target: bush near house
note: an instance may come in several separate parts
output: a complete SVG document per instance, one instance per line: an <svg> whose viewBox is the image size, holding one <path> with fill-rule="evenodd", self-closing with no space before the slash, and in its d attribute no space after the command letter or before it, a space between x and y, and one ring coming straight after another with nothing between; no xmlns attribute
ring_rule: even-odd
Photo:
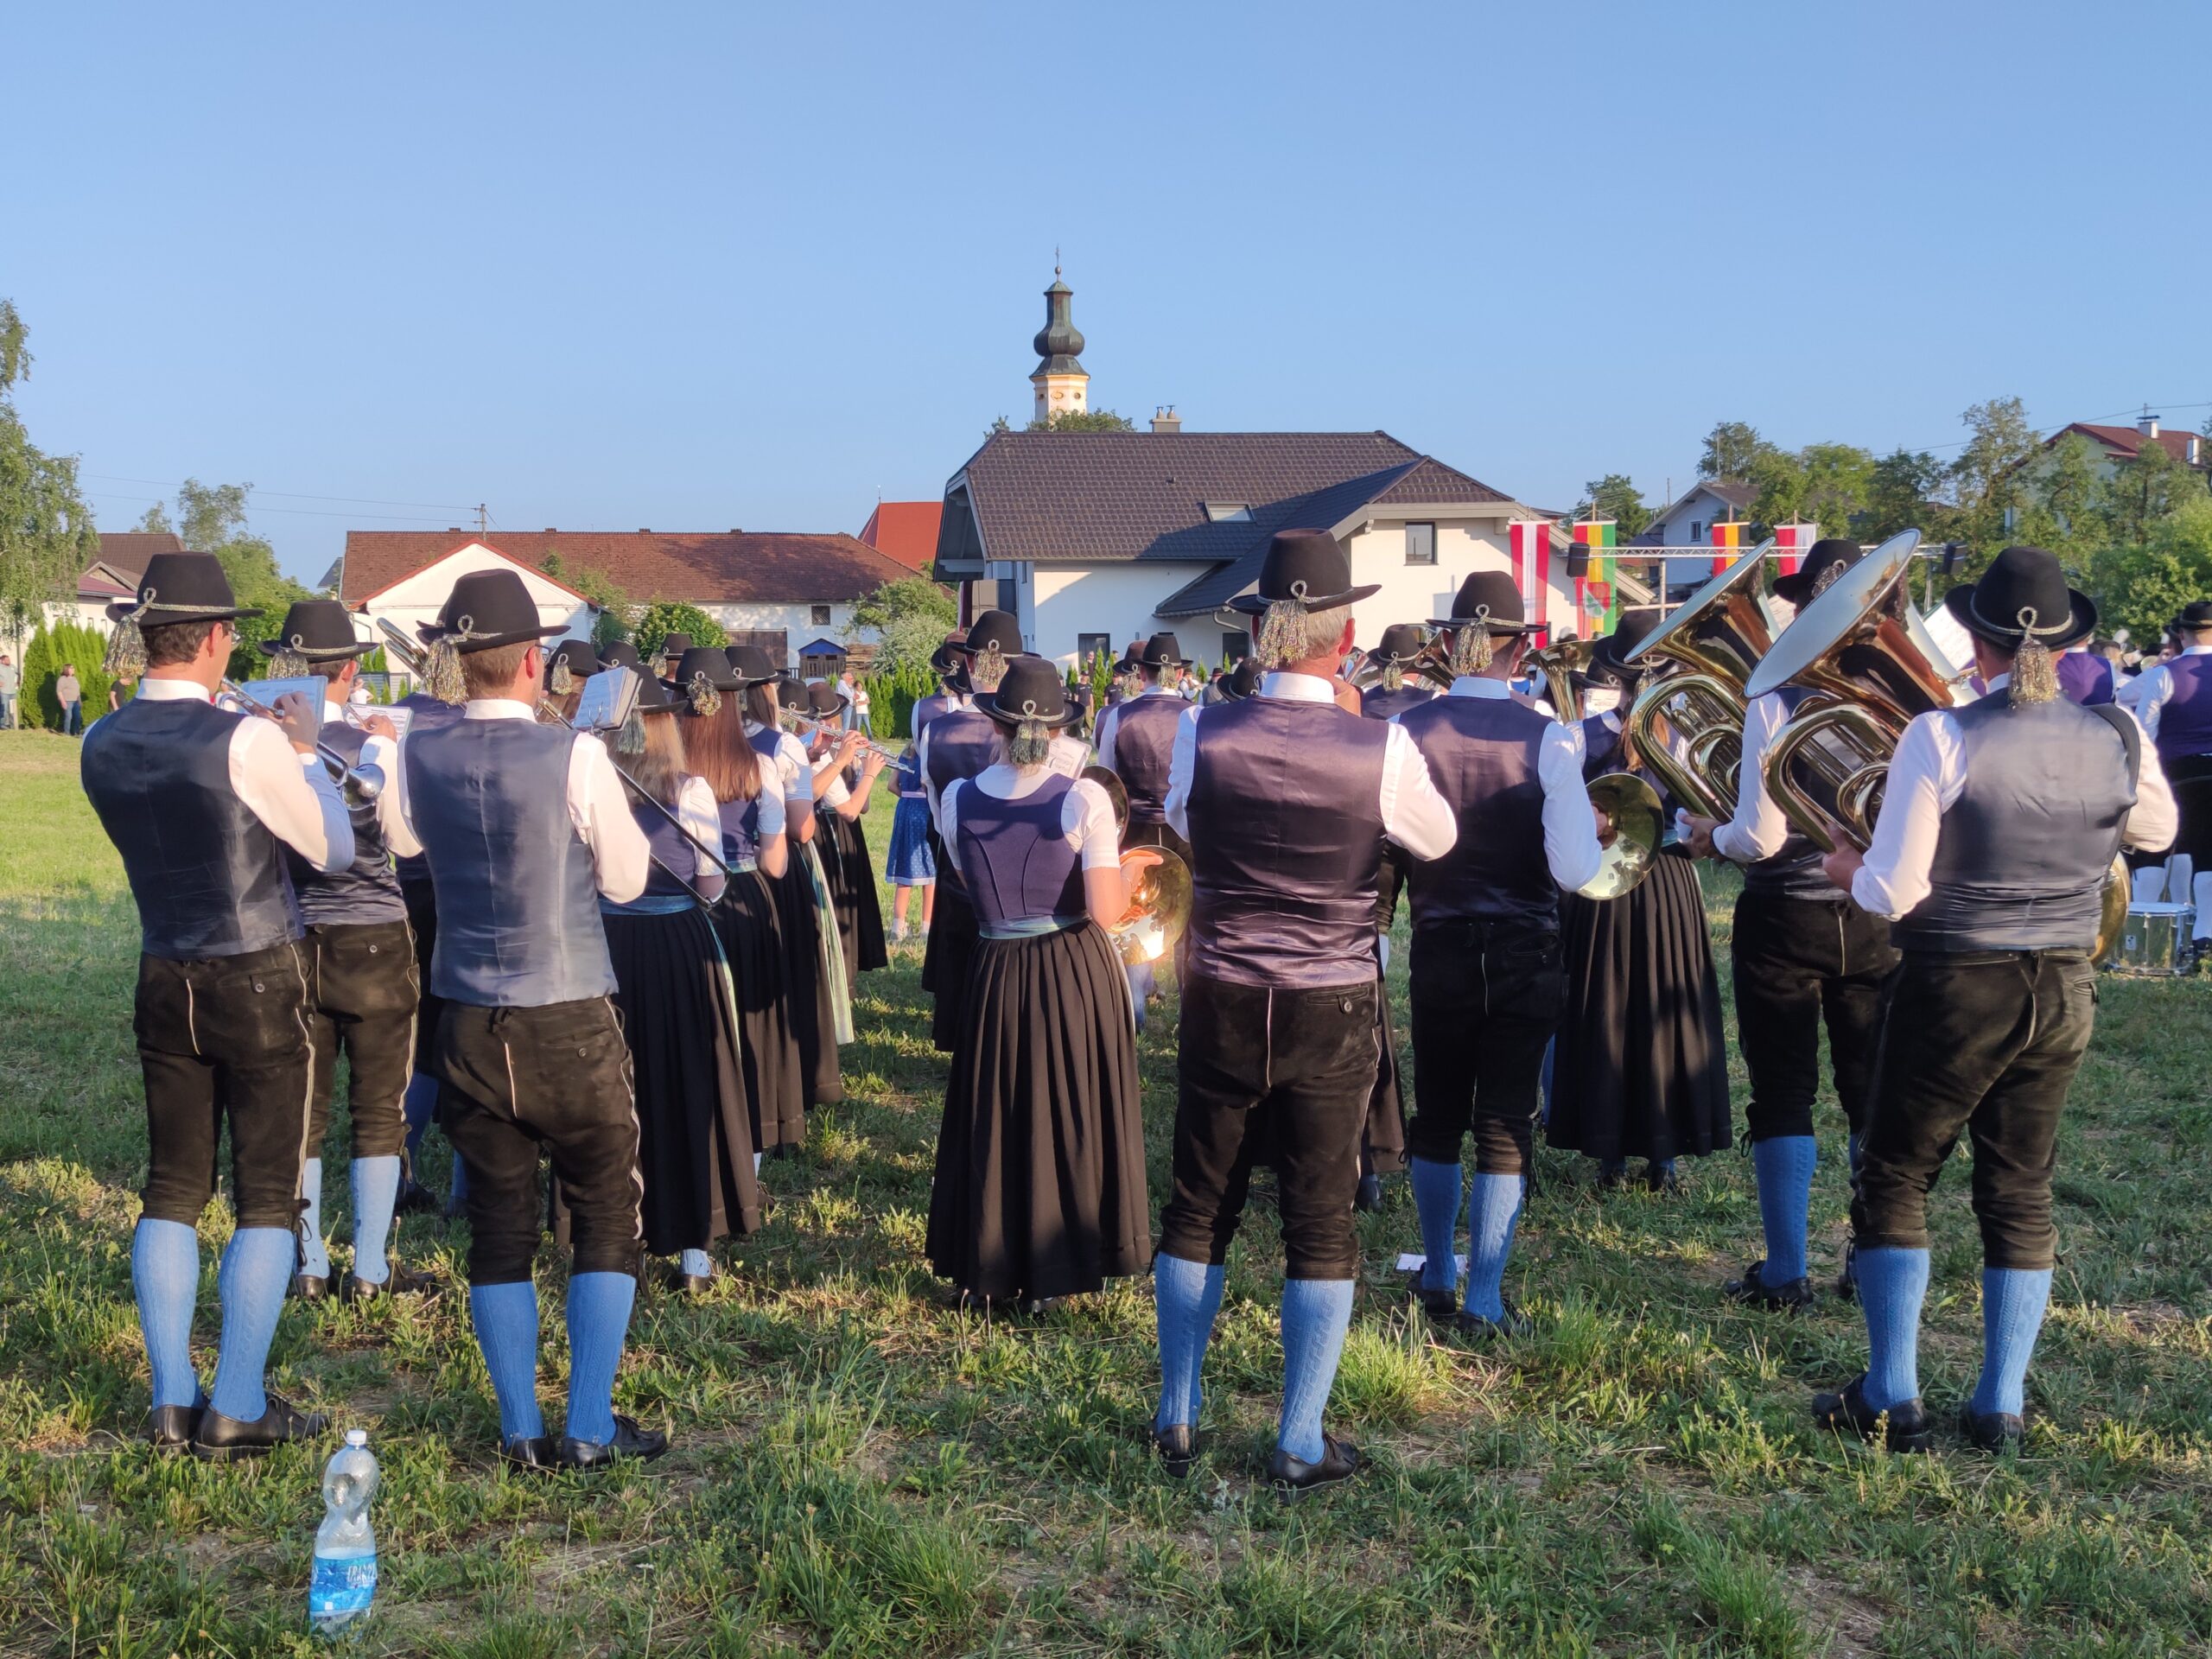
<svg viewBox="0 0 2212 1659"><path fill-rule="evenodd" d="M670 633L688 633L694 646L723 646L728 638L721 626L698 607L678 601L657 601L645 608L636 622L633 637L641 657L649 661L658 654L662 643Z"/></svg>

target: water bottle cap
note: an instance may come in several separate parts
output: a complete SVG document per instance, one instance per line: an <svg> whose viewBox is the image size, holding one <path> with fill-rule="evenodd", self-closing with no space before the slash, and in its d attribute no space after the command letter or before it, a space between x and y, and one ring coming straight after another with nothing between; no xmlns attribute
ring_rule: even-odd
<svg viewBox="0 0 2212 1659"><path fill-rule="evenodd" d="M349 1447L364 1447L367 1442L367 1436L365 1430L357 1428L346 1431L343 1442Z"/></svg>

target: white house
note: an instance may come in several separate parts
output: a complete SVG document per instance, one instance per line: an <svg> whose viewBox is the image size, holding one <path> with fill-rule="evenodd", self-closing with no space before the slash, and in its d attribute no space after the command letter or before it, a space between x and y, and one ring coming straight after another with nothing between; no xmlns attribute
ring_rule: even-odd
<svg viewBox="0 0 2212 1659"><path fill-rule="evenodd" d="M1700 480L1682 494L1660 509L1647 527L1634 538L1634 545L1651 547L1693 547L1708 544L1713 524L1747 520L1756 493L1749 485L1730 479Z"/></svg>

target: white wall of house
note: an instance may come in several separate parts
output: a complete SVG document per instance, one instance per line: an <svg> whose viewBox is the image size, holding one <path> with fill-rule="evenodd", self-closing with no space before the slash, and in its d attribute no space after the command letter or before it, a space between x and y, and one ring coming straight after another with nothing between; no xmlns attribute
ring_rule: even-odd
<svg viewBox="0 0 2212 1659"><path fill-rule="evenodd" d="M699 604L699 607L728 630L748 632L784 631L794 658L799 648L819 637L845 642L855 607L851 602L777 604L730 602ZM861 642L876 643L880 634L873 628L861 630L855 638Z"/></svg>
<svg viewBox="0 0 2212 1659"><path fill-rule="evenodd" d="M365 639L381 638L372 625L388 618L412 639L416 625L435 620L456 581L463 575L499 567L512 569L521 577L537 606L541 626L563 627L563 637L589 637L593 617L589 606L575 594L534 569L473 542L372 597L355 618L355 626Z"/></svg>
<svg viewBox="0 0 2212 1659"><path fill-rule="evenodd" d="M1105 634L1116 653L1130 641L1164 629L1176 631L1185 653L1211 662L1219 659L1218 628L1205 617L1168 620L1154 616L1153 607L1210 569L1203 563L1135 562L1132 563L1024 565L1029 579L1017 583L1024 639L1033 651L1067 666L1075 663L1081 635Z"/></svg>
<svg viewBox="0 0 2212 1659"><path fill-rule="evenodd" d="M1381 591L1353 607L1360 645L1376 645L1384 627L1401 622L1424 623L1449 614L1452 601L1465 578L1478 570L1512 571L1509 521L1502 518L1381 518L1340 534L1351 555L1355 585L1381 584ZM1566 575L1567 552L1556 535L1551 563L1548 619L1556 626L1572 616L1572 586ZM1409 564L1409 524L1434 524L1435 564Z"/></svg>

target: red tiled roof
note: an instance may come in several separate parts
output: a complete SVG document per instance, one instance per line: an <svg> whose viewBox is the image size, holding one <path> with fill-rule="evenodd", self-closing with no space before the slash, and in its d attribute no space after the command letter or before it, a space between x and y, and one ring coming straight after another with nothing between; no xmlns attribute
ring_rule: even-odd
<svg viewBox="0 0 2212 1659"><path fill-rule="evenodd" d="M135 585L155 553L185 551L184 543L173 532L130 531L99 534L99 562Z"/></svg>
<svg viewBox="0 0 2212 1659"><path fill-rule="evenodd" d="M2052 447L2070 434L2082 434L2120 457L2132 458L2139 453L2145 437L2135 427L2073 423L2059 429L2045 441L2045 448ZM2161 429L2157 440L2176 461L2186 465L2206 466L2206 442L2199 434ZM2191 459L2192 446L2197 453L2195 461Z"/></svg>
<svg viewBox="0 0 2212 1659"><path fill-rule="evenodd" d="M79 598L97 597L105 599L127 598L134 595L135 588L120 585L92 570L88 570L79 577L77 588Z"/></svg>
<svg viewBox="0 0 2212 1659"><path fill-rule="evenodd" d="M601 570L635 601L772 604L850 602L913 573L912 569L842 533L724 532L721 533L493 531L481 537L462 531L429 532L348 531L338 593L348 605L360 602L466 546L480 543L518 563L537 568L556 552L566 571Z"/></svg>
<svg viewBox="0 0 2212 1659"><path fill-rule="evenodd" d="M934 560L943 507L942 500L879 503L859 534L858 540L916 571L927 574Z"/></svg>

